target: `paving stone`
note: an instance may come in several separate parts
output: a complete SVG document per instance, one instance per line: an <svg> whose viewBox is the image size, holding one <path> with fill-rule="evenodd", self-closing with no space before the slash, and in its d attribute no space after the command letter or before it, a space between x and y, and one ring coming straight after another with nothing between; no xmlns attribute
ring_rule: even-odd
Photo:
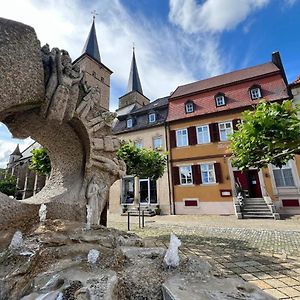
<svg viewBox="0 0 300 300"><path fill-rule="evenodd" d="M261 270L257 268L252 266L247 266L249 267L243 267L243 269L244 269L248 272L260 272Z"/></svg>
<svg viewBox="0 0 300 300"><path fill-rule="evenodd" d="M247 281L250 283L260 288L261 289L269 289L273 287L265 282L266 281L260 280L250 280L252 281Z"/></svg>
<svg viewBox="0 0 300 300"><path fill-rule="evenodd" d="M245 274L240 274L240 278L241 276L244 280L248 281L253 280L251 281L256 280L258 280L256 279L258 278L253 275L249 273Z"/></svg>
<svg viewBox="0 0 300 300"><path fill-rule="evenodd" d="M272 276L266 273L260 272L256 273L255 272L255 276L259 279L272 279Z"/></svg>
<svg viewBox="0 0 300 300"><path fill-rule="evenodd" d="M283 274L277 271L268 271L267 273L272 276L272 277L277 279L280 278L286 277L286 274Z"/></svg>
<svg viewBox="0 0 300 300"><path fill-rule="evenodd" d="M281 281L277 279L267 279L263 281L265 281L265 282L275 288L278 288L287 287L287 285Z"/></svg>
<svg viewBox="0 0 300 300"><path fill-rule="evenodd" d="M288 296L282 293L276 289L266 289L263 291L274 297L277 299L286 299L287 297Z"/></svg>
<svg viewBox="0 0 300 300"><path fill-rule="evenodd" d="M290 297L299 297L300 295L300 291L295 289L291 287L287 287L283 288L278 288L279 291L285 294Z"/></svg>
<svg viewBox="0 0 300 300"><path fill-rule="evenodd" d="M296 286L300 284L300 282L292 278L288 277L285 277L278 279L283 282L289 286Z"/></svg>

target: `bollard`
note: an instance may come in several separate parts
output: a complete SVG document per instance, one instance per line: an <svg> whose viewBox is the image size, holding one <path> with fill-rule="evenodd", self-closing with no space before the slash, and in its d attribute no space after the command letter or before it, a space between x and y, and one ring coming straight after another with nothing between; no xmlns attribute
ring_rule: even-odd
<svg viewBox="0 0 300 300"><path fill-rule="evenodd" d="M127 219L128 223L128 231L130 231L130 213L128 210L128 221Z"/></svg>
<svg viewBox="0 0 300 300"><path fill-rule="evenodd" d="M141 206L139 201L139 208L138 206L139 216L139 228L141 228Z"/></svg>
<svg viewBox="0 0 300 300"><path fill-rule="evenodd" d="M142 212L142 228L146 227L145 226L145 224L144 217L145 217L144 214L144 209Z"/></svg>

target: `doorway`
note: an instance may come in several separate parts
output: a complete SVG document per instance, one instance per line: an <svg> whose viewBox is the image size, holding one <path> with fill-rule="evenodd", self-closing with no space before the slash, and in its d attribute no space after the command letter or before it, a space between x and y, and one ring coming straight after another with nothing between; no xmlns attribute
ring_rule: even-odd
<svg viewBox="0 0 300 300"><path fill-rule="evenodd" d="M245 171L234 171L234 178L236 182L240 185L242 189L248 197L253 198L260 198L262 197L262 193L260 183L258 172L258 170L249 170Z"/></svg>
<svg viewBox="0 0 300 300"><path fill-rule="evenodd" d="M152 204L156 204L157 202L157 190L156 181L147 178L145 179L141 179L139 180L140 188L140 203L146 205Z"/></svg>

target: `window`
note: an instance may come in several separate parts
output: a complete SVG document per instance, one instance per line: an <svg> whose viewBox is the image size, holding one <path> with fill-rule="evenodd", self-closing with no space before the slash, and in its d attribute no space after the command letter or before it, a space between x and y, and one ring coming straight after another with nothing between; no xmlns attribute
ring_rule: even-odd
<svg viewBox="0 0 300 300"><path fill-rule="evenodd" d="M133 204L134 200L134 177L126 177L122 179L122 194L121 203L124 204Z"/></svg>
<svg viewBox="0 0 300 300"><path fill-rule="evenodd" d="M258 87L254 87L256 88L251 88L250 91L251 99L254 100L261 98L261 89Z"/></svg>
<svg viewBox="0 0 300 300"><path fill-rule="evenodd" d="M183 166L179 167L180 180L180 184L183 185L188 185L193 183L192 172L192 167L190 166Z"/></svg>
<svg viewBox="0 0 300 300"><path fill-rule="evenodd" d="M135 141L134 143L136 147L137 148L141 149L142 147L142 141L140 140Z"/></svg>
<svg viewBox="0 0 300 300"><path fill-rule="evenodd" d="M227 122L219 123L219 129L220 137L220 141L227 141L228 139L228 135L233 133L232 122L230 121L231 122Z"/></svg>
<svg viewBox="0 0 300 300"><path fill-rule="evenodd" d="M127 124L127 128L132 128L133 124L133 120L130 118L131 119L127 119L127 123L125 124Z"/></svg>
<svg viewBox="0 0 300 300"><path fill-rule="evenodd" d="M216 183L216 177L215 175L214 164L212 163L208 164L202 164L200 165L201 171L201 176L203 185L204 184L212 183Z"/></svg>
<svg viewBox="0 0 300 300"><path fill-rule="evenodd" d="M161 137L156 137L154 138L153 139L153 149L158 149L162 148L162 141Z"/></svg>
<svg viewBox="0 0 300 300"><path fill-rule="evenodd" d="M225 99L225 95L223 94L217 94L215 97L216 107L217 105L217 107L226 105Z"/></svg>
<svg viewBox="0 0 300 300"><path fill-rule="evenodd" d="M208 125L204 125L196 128L197 132L197 143L199 144L203 144L210 143L210 136L209 127Z"/></svg>
<svg viewBox="0 0 300 300"><path fill-rule="evenodd" d="M187 102L185 105L185 109L186 113L190 113L194 112L194 103L192 102Z"/></svg>
<svg viewBox="0 0 300 300"><path fill-rule="evenodd" d="M152 123L156 121L156 117L155 113L152 113L148 115L148 119L149 123Z"/></svg>
<svg viewBox="0 0 300 300"><path fill-rule="evenodd" d="M176 143L177 147L189 146L188 145L188 134L187 129L180 129L182 130L177 130L176 133Z"/></svg>
<svg viewBox="0 0 300 300"><path fill-rule="evenodd" d="M292 172L291 163L289 162L281 168L274 166L273 167L273 171L275 182L277 187L291 187L295 186L294 180Z"/></svg>

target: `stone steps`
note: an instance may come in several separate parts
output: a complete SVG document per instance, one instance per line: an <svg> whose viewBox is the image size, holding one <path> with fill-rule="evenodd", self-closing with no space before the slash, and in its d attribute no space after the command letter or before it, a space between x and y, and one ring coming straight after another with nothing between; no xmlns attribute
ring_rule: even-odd
<svg viewBox="0 0 300 300"><path fill-rule="evenodd" d="M251 198L245 200L244 205L242 210L243 218L261 218L261 219L265 218L269 219L274 218L273 214L266 203L263 198Z"/></svg>

